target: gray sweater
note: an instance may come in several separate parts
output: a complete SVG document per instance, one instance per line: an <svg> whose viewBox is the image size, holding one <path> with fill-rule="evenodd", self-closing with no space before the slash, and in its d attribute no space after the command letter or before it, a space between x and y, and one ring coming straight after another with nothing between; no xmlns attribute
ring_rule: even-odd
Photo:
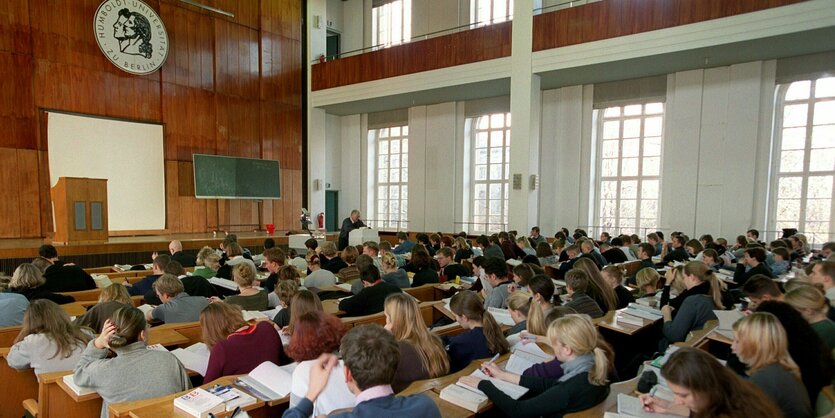
<svg viewBox="0 0 835 418"><path fill-rule="evenodd" d="M74 380L77 385L95 389L103 399L101 418L107 418L109 404L114 403L146 399L173 394L190 388L191 384L184 368L176 357L170 353L147 349L144 341L139 341L120 348L113 349L117 356L107 360L108 350L95 348L94 341L89 342L75 368Z"/></svg>
<svg viewBox="0 0 835 418"><path fill-rule="evenodd" d="M810 418L815 416L807 393L802 382L781 366L777 364L772 364L756 371L750 375L750 381L762 390L782 411L785 417L800 418Z"/></svg>
<svg viewBox="0 0 835 418"><path fill-rule="evenodd" d="M689 332L702 329L706 321L718 319L713 312L714 306L713 299L707 295L690 295L684 300L678 313L673 320L664 322L662 330L663 338L660 343L659 351L665 351L667 346L672 343L685 341Z"/></svg>

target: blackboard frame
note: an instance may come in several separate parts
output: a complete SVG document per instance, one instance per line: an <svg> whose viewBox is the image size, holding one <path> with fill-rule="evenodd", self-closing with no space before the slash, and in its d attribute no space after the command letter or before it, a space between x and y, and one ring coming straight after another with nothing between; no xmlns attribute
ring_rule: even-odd
<svg viewBox="0 0 835 418"><path fill-rule="evenodd" d="M195 197L199 199L235 199L258 200L281 200L281 175L280 162L277 160L259 159L255 158L239 157L205 154L192 154ZM244 195L238 194L238 184L236 179L233 186L235 192L227 195L201 194L203 188L198 184L200 176L198 172L199 168L198 160L209 160L214 160L218 162L227 162L232 161L236 164L242 161L254 161L271 163L275 163L275 168L278 174L276 191L276 195L263 196L251 194Z"/></svg>

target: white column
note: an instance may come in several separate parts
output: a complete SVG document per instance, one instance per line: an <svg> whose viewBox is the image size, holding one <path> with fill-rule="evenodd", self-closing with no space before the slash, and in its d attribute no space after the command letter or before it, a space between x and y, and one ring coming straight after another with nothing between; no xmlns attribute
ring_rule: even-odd
<svg viewBox="0 0 835 418"><path fill-rule="evenodd" d="M541 103L540 78L532 73L532 35L533 5L532 0L516 0L514 6L512 37L511 80L511 94L510 107L512 116L510 162L509 222L508 229L524 233L538 223L538 190L531 190L529 184L531 175L539 175L539 146ZM521 177L521 189L514 188L514 177Z"/></svg>
<svg viewBox="0 0 835 418"><path fill-rule="evenodd" d="M302 181L307 181L308 191L308 201L304 204L314 214L325 210L325 197L324 176L326 164L325 160L326 136L326 111L313 108L309 99L306 111L308 115L307 126L308 135L307 144L308 177ZM307 25L307 35L308 39L306 61L303 65L307 66L308 75L312 74L311 63L314 58L326 53L326 0L310 0L308 4L306 20L313 23L313 16L320 16L320 28L314 28L312 24ZM307 91L311 92L311 77L307 76ZM320 179L318 190L313 183Z"/></svg>

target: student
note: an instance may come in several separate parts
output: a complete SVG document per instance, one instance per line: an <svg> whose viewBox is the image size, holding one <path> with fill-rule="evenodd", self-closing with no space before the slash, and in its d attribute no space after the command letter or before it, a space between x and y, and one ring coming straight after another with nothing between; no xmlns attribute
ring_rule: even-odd
<svg viewBox="0 0 835 418"><path fill-rule="evenodd" d="M392 251L391 243L383 240L378 244L379 248L379 256L382 257L388 254L392 254L395 258L399 267L403 268L406 264L405 258L403 256L395 254Z"/></svg>
<svg viewBox="0 0 835 418"><path fill-rule="evenodd" d="M255 270L245 263L240 263L235 266L233 270L234 281L239 287L240 294L236 295L228 296L223 300L227 303L238 305L244 310L261 311L268 309L268 296L266 291L256 286L256 275ZM293 266L284 266L294 270Z"/></svg>
<svg viewBox="0 0 835 418"><path fill-rule="evenodd" d="M277 306L282 308L276 313L273 319L274 323L281 328L287 327L290 323L292 302L294 297L299 291L299 286L295 281L289 280L278 282L278 285L275 289L274 294L277 296L278 302Z"/></svg>
<svg viewBox="0 0 835 418"><path fill-rule="evenodd" d="M171 255L172 261L176 261L180 263L183 267L195 267L195 257L188 255L184 253L182 243L178 240L172 240L169 244L168 248Z"/></svg>
<svg viewBox="0 0 835 418"><path fill-rule="evenodd" d="M409 240L408 233L403 231L399 231L396 235L397 236L398 244L392 251L394 254L403 255L408 253L412 251L412 248L416 245L415 242Z"/></svg>
<svg viewBox="0 0 835 418"><path fill-rule="evenodd" d="M645 268L653 268L654 270L655 265L652 261L652 258L655 254L655 247L648 243L641 243L638 247L637 255L640 262L638 269L639 271ZM634 277L632 281L627 281L628 284L634 284Z"/></svg>
<svg viewBox="0 0 835 418"><path fill-rule="evenodd" d="M264 287L267 292L274 292L278 278L277 276L279 271L286 263L286 257L284 253L281 249L275 247L270 249L265 250L263 254L264 258L264 266L270 274L264 281ZM308 269L308 274L311 272Z"/></svg>
<svg viewBox="0 0 835 418"><path fill-rule="evenodd" d="M820 261L813 263L811 271L808 277L811 283L822 286L824 290L825 295L829 301L830 305L835 305L835 261L830 261Z"/></svg>
<svg viewBox="0 0 835 418"><path fill-rule="evenodd" d="M215 277L220 267L220 258L211 247L205 246L199 251L196 258L196 267L193 273L195 275L203 277L207 279Z"/></svg>
<svg viewBox="0 0 835 418"><path fill-rule="evenodd" d="M3 291L0 294L0 327L5 327L21 325L23 321L24 315L29 305L28 299L23 295L11 292Z"/></svg>
<svg viewBox="0 0 835 418"><path fill-rule="evenodd" d="M532 299L536 304L532 305L530 309L538 308L543 318L549 315L554 308L552 301L556 290L553 281L549 276L542 274L537 274L531 278L528 284L529 291ZM543 323L539 325L538 315L532 311L529 311L527 316L529 323L529 329L533 329L541 331L540 335L544 335L547 325Z"/></svg>
<svg viewBox="0 0 835 418"><path fill-rule="evenodd" d="M744 294L750 301L748 305L748 310L755 310L760 303L771 300L780 301L784 301L784 296L777 284L773 279L763 275L753 275L742 288Z"/></svg>
<svg viewBox="0 0 835 418"><path fill-rule="evenodd" d="M321 268L320 257L313 251L308 251L306 258L309 272L304 280L304 286L308 288L319 288L319 289L335 285L337 281L336 276L330 271Z"/></svg>
<svg viewBox="0 0 835 418"><path fill-rule="evenodd" d="M48 259L40 256L35 258L32 262L41 272L45 281L43 288L48 291L55 292L68 292L88 290L96 288L95 280L85 271L79 267L73 264L65 264L61 263L55 264Z"/></svg>
<svg viewBox="0 0 835 418"><path fill-rule="evenodd" d="M598 268L598 270L608 263L607 261L596 249L593 241L589 239L585 239L579 244L580 248L581 254L580 258L587 258L593 261Z"/></svg>
<svg viewBox="0 0 835 418"><path fill-rule="evenodd" d="M22 369L33 368L36 375L51 372L71 370L80 358L86 344L94 337L91 330L74 325L64 310L59 305L49 300L41 299L32 301L24 316L23 324L6 358L9 366L16 369Z"/></svg>
<svg viewBox="0 0 835 418"><path fill-rule="evenodd" d="M574 268L582 270L587 273L589 280L589 286L586 294L593 299L604 313L610 311L616 310L619 303L614 289L608 284L604 280L597 265L587 258L581 258L574 264Z"/></svg>
<svg viewBox="0 0 835 418"><path fill-rule="evenodd" d="M179 279L173 275L169 274L164 274L155 282L153 286L157 296L162 303L146 314L146 321L157 320L166 323L172 323L195 322L199 320L200 312L210 303L207 298L200 296L191 296L184 291L183 285Z"/></svg>
<svg viewBox="0 0 835 418"><path fill-rule="evenodd" d="M741 319L733 325L734 339L731 348L733 352L747 367L748 379L780 407L785 417L810 418L814 416L808 396L800 377L800 370L788 352L787 335L778 319L770 313L758 312Z"/></svg>
<svg viewBox="0 0 835 418"><path fill-rule="evenodd" d="M518 290L528 292L528 283L535 273L532 267L532 264L522 263L512 268L511 273L511 277L513 281L508 287L508 291L512 293Z"/></svg>
<svg viewBox="0 0 835 418"><path fill-rule="evenodd" d="M524 399L514 400L498 389L489 381L470 376L460 377L459 383L478 389L486 394L498 409L505 414L516 418L550 416L559 416L588 409L603 402L609 393L608 377L610 365L605 352L598 345L599 334L587 316L571 314L558 319L549 325L547 337L557 360L561 361L564 374L557 379L551 379L518 375L504 371L493 363L485 363L483 366L487 374L495 378L528 388L529 392Z"/></svg>
<svg viewBox="0 0 835 418"><path fill-rule="evenodd" d="M381 257L382 273L383 271L382 280L387 283L402 289L407 288L411 286L409 280L407 272L403 269L399 267L395 255L391 253L387 253Z"/></svg>
<svg viewBox="0 0 835 418"><path fill-rule="evenodd" d="M499 258L505 261L504 254L500 246L493 244L487 236L482 235L476 238L476 243L480 246L482 251L482 255L486 258L494 257L495 258Z"/></svg>
<svg viewBox="0 0 835 418"><path fill-rule="evenodd" d="M379 272L375 266L372 265L360 272L361 279L364 287L359 293L351 297L344 299L339 302L339 309L345 313L345 316L360 316L373 314L383 311L385 298L391 294L401 292L400 288L382 281Z"/></svg>
<svg viewBox="0 0 835 418"><path fill-rule="evenodd" d="M251 258L244 257L244 251L238 242L233 242L225 247L225 252L228 258L224 265L225 266L235 267L236 265L244 263L250 266L254 270L258 270ZM223 276L221 276L219 271L219 277L231 279L232 270L228 272L228 277L225 272Z"/></svg>
<svg viewBox="0 0 835 418"><path fill-rule="evenodd" d="M299 272L306 272L308 268L306 257L303 257L298 254L296 250L291 248L288 253L288 264L294 267Z"/></svg>
<svg viewBox="0 0 835 418"><path fill-rule="evenodd" d="M490 307L499 308L506 308L506 300L509 294L509 286L513 281L508 277L507 265L504 259L492 257L488 257L484 262L482 266L487 281L493 287L484 299L484 305L485 309ZM483 289L482 293L487 293Z"/></svg>
<svg viewBox="0 0 835 418"><path fill-rule="evenodd" d="M659 351L664 352L669 344L684 341L689 332L702 329L707 321L717 319L712 310L717 309L722 310L726 308L723 304L720 285L715 275L702 261L690 261L684 267L683 272L684 284L687 290L677 297L675 301L682 299L675 311L670 303L661 307L661 312L663 316L662 339L659 345Z"/></svg>
<svg viewBox="0 0 835 418"><path fill-rule="evenodd" d="M142 280L132 285L127 285L128 291L131 296L145 295L153 292L153 284L164 272L165 267L171 260L170 256L164 254L160 254L153 259L152 266L152 274L144 277Z"/></svg>
<svg viewBox="0 0 835 418"><path fill-rule="evenodd" d="M409 262L404 267L405 271L414 273L411 285L413 287L418 287L430 283L439 283L439 279L438 272L435 270L432 256L428 252L422 244L416 244L413 248Z"/></svg>
<svg viewBox="0 0 835 418"><path fill-rule="evenodd" d="M337 255L336 249L332 242L326 242L319 248L320 264L322 268L335 274L338 274L341 269L347 267L347 263Z"/></svg>
<svg viewBox="0 0 835 418"><path fill-rule="evenodd" d="M774 314L780 321L787 334L788 340L788 349L791 356L799 366L803 382L812 404L816 403L820 390L824 387L831 384L835 371L831 352L813 329L797 310L787 303L776 301L766 301L759 304L756 312L768 312Z"/></svg>
<svg viewBox="0 0 835 418"><path fill-rule="evenodd" d="M414 417L440 418L441 414L434 402L424 395L413 395L405 397L396 397L391 386L398 364L399 353L395 339L378 325L365 325L352 329L345 337L339 350L344 361L344 379L358 402L352 411L331 416L349 418L393 416L407 418ZM306 395L297 406L288 410L283 414L283 418L298 418L316 416L314 404L330 383L332 377L340 372L336 368L340 364L335 355L324 355L314 361Z"/></svg>
<svg viewBox="0 0 835 418"><path fill-rule="evenodd" d="M761 274L770 277L775 277L765 262L766 258L766 254L764 249L760 247L751 247L744 250L743 258L741 263L737 263L735 272L734 273L734 282L743 287L745 283L752 275Z"/></svg>
<svg viewBox="0 0 835 418"><path fill-rule="evenodd" d="M221 302L208 305L200 314L201 337L211 352L204 380L207 383L224 376L248 373L266 360L280 365L283 355L283 348L281 340L275 328L267 321L261 321L251 324L244 320L240 307ZM241 264L237 266L247 267Z"/></svg>
<svg viewBox="0 0 835 418"><path fill-rule="evenodd" d="M831 352L835 348L835 322L827 318L827 314L831 308L828 301L822 293L814 286L805 285L796 288L788 292L785 296L785 302L794 307L811 326L826 345Z"/></svg>
<svg viewBox="0 0 835 418"><path fill-rule="evenodd" d="M539 242L536 247L536 256L538 257L540 265L544 266L549 265L555 264L557 261L557 257L554 252L551 246L546 242Z"/></svg>
<svg viewBox="0 0 835 418"><path fill-rule="evenodd" d="M309 381L317 366L316 359L325 354L333 354L337 352L345 330L343 323L337 317L321 312L308 312L297 319L290 343L286 350L287 354L298 363L292 375L292 381L290 397L290 409L304 402L305 395L309 393ZM356 397L349 389L345 379L343 361L339 363L333 366L334 371L324 385L319 396L312 400L312 416L326 415L337 409L355 407Z"/></svg>
<svg viewBox="0 0 835 418"><path fill-rule="evenodd" d="M200 276L188 276L185 268L176 261L171 261L164 267L164 273L172 275L178 278L182 283L185 292L192 296L200 296L208 298L217 294L213 285L206 279ZM154 299L158 296L155 294L145 296L145 303L157 303Z"/></svg>
<svg viewBox="0 0 835 418"><path fill-rule="evenodd" d="M444 337L444 341L450 360L450 372L457 372L470 364L474 359L488 358L496 354L503 354L509 351L508 344L498 324L490 313L485 309L477 295L471 291L462 291L453 296L450 303L450 308L457 322L467 331L452 337Z"/></svg>
<svg viewBox="0 0 835 418"><path fill-rule="evenodd" d="M472 275L470 269L464 265L454 261L454 254L451 248L446 247L438 250L435 256L441 269L439 274L449 282L454 282L461 277L469 277Z"/></svg>
<svg viewBox="0 0 835 418"><path fill-rule="evenodd" d="M74 381L77 385L94 389L102 398L101 418L107 418L109 405L115 403L153 398L172 394L189 389L191 385L185 369L173 354L156 350L148 350L146 346L148 327L142 312L134 307L118 309L106 323L97 338L89 342L75 368ZM115 357L107 358L111 352L115 353Z"/></svg>
<svg viewBox="0 0 835 418"><path fill-rule="evenodd" d="M698 240L692 239L686 242L685 248L688 255L690 259L695 259L699 261L702 261L703 254L704 248Z"/></svg>
<svg viewBox="0 0 835 418"><path fill-rule="evenodd" d="M429 332L421 316L417 302L410 295L402 294L391 294L386 300L384 313L386 318L385 329L392 333L397 341L400 354L400 359L391 385L395 393L402 391L414 381L445 376L449 371L449 360L439 337Z"/></svg>
<svg viewBox="0 0 835 418"><path fill-rule="evenodd" d="M621 309L627 307L630 303L634 303L635 299L631 292L621 284L623 277L623 272L619 267L612 265L605 267L601 272L602 279L614 290L618 302L616 309Z"/></svg>
<svg viewBox="0 0 835 418"><path fill-rule="evenodd" d="M585 271L578 269L572 269L566 274L565 279L567 291L571 299L565 306L573 309L582 314L586 314L593 318L598 318L603 317L605 313L601 310L598 304L586 294L590 281L588 275Z"/></svg>
<svg viewBox="0 0 835 418"><path fill-rule="evenodd" d="M686 241L682 235L677 236L673 237L672 242L672 246L673 250L667 253L662 254L662 264L669 265L674 262L685 262L689 260L689 256L684 248Z"/></svg>
<svg viewBox="0 0 835 418"><path fill-rule="evenodd" d="M509 296L507 301L508 307L507 308L514 323L514 326L504 331L505 337L515 336L521 332L527 330L527 319L528 313L534 303L532 297L527 292L521 291L516 291ZM512 342L518 342L520 338L514 338ZM508 344L513 344L510 340Z"/></svg>
<svg viewBox="0 0 835 418"><path fill-rule="evenodd" d="M713 249L708 248L703 251L701 260L712 270L716 273L722 267L724 263L723 259L719 257L718 253Z"/></svg>
<svg viewBox="0 0 835 418"><path fill-rule="evenodd" d="M454 260L456 263L460 263L464 260L468 260L473 258L474 254L472 249L465 238L458 237L455 238L453 243L452 248L455 252Z"/></svg>
<svg viewBox="0 0 835 418"><path fill-rule="evenodd" d="M74 322L77 326L86 327L95 330L101 330L105 321L112 316L113 312L118 309L124 307L134 307L133 301L129 295L125 286L118 283L113 283L101 291L97 304L87 310L85 314L76 318Z"/></svg>
<svg viewBox="0 0 835 418"><path fill-rule="evenodd" d="M783 416L778 407L761 391L753 383L747 382L737 376L729 369L723 366L712 356L704 351L687 347L674 352L662 368L661 374L668 384L675 397L674 401L668 401L646 394L639 396L646 412L663 413L700 418L718 417L739 418L751 417L778 418Z"/></svg>
<svg viewBox="0 0 835 418"><path fill-rule="evenodd" d="M515 241L518 248L526 255L531 255L536 256L536 251L531 246L529 241L527 237L518 237Z"/></svg>
<svg viewBox="0 0 835 418"><path fill-rule="evenodd" d="M571 308L563 306L556 306L545 319L545 331L541 334L535 334L525 331L521 333L523 344L529 344L534 338L536 343L549 344L547 336L547 327L556 320L570 314L578 314L575 310ZM562 362L555 358L553 360L535 364L523 371L522 376L530 376L554 379L558 379L563 375ZM614 364L614 351L602 338L598 338L598 345L606 351L611 365ZM613 367L610 371L614 372Z"/></svg>
<svg viewBox="0 0 835 418"><path fill-rule="evenodd" d="M775 276L779 276L788 272L791 270L790 259L790 254L786 248L779 247L772 250L774 262L770 267L772 272Z"/></svg>
<svg viewBox="0 0 835 418"><path fill-rule="evenodd" d="M356 247L352 246L348 246L342 250L340 257L346 265L338 271L336 275L341 283L353 283L359 279L359 268L355 265L359 253Z"/></svg>
<svg viewBox="0 0 835 418"><path fill-rule="evenodd" d="M622 251L621 251L619 246L613 246L613 244L601 243L600 246L600 250L602 255L608 264L617 264L624 263L628 261L626 254ZM622 245L622 241L619 237L614 239L618 241L612 241Z"/></svg>
<svg viewBox="0 0 835 418"><path fill-rule="evenodd" d="M713 302L716 309L726 309L734 305L724 290L724 283L719 281L715 274L702 262L688 262L686 265L678 267L667 272L668 275L675 270L671 279L680 280L683 286L682 290L676 298L672 299L668 298L673 285L665 285L661 299L660 306L670 305L671 314L673 318L681 311L681 307L686 299L692 295L709 295ZM693 277L697 280L686 281L687 276Z"/></svg>
<svg viewBox="0 0 835 418"><path fill-rule="evenodd" d="M58 304L64 304L76 301L72 296L63 295L49 291L44 288L45 281L39 269L30 263L22 263L14 272L9 284L9 291L20 294L26 297L30 302L35 300L42 299L50 300Z"/></svg>
<svg viewBox="0 0 835 418"><path fill-rule="evenodd" d="M282 333L285 335L292 336L298 319L309 312L324 312L323 306L318 296L309 290L304 289L301 290L292 297L291 302L286 310L289 311L289 320L286 325L282 329Z"/></svg>
<svg viewBox="0 0 835 418"><path fill-rule="evenodd" d="M639 291L638 298L655 297L658 290L657 286L661 277L654 267L640 269L635 276L636 280L636 285Z"/></svg>

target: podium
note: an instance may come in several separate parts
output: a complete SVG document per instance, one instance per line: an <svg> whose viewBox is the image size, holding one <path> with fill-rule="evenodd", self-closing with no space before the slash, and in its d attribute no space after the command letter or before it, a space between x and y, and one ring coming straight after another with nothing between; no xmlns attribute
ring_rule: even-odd
<svg viewBox="0 0 835 418"><path fill-rule="evenodd" d="M60 177L57 183L51 190L51 194L54 210L55 234L53 241L57 243L106 242L108 238L107 179L99 179L68 177Z"/></svg>
<svg viewBox="0 0 835 418"><path fill-rule="evenodd" d="M349 232L349 245L354 246L358 245L362 245L364 242L371 241L379 243L379 236L377 230L369 228L359 228Z"/></svg>

